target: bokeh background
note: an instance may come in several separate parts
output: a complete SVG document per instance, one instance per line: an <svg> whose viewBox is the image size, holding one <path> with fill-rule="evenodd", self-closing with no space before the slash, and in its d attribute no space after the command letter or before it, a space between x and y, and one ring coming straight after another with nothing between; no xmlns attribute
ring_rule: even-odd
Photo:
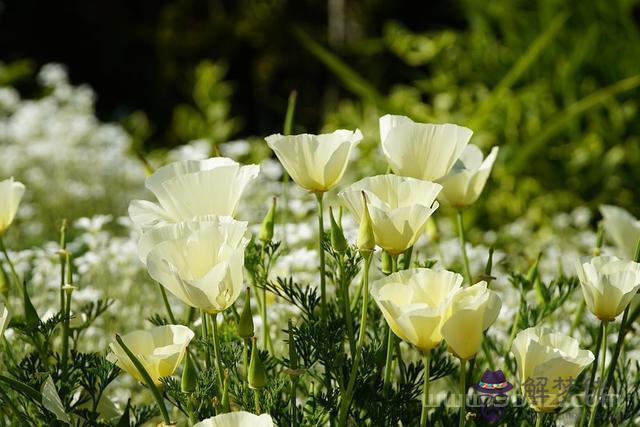
<svg viewBox="0 0 640 427"><path fill-rule="evenodd" d="M386 113L404 114L422 122L454 122L475 130L472 141L486 151L500 145L500 155L485 194L466 216L480 230L494 230L522 220L534 231L552 232L550 221L558 214L587 208L589 227L598 221L597 207L603 203L616 204L640 215L640 1L636 0L493 0L468 0L433 2L365 0L231 0L114 0L42 2L35 0L2 0L0 8L0 174L23 180L30 189L18 233L24 245L56 237L61 217L124 216L130 199L141 194L146 162L155 167L173 159L220 152L244 162L261 162L272 157L262 137L281 131L289 94L297 90L294 132L316 132L359 127L365 135L345 183L386 169L379 147L377 118ZM483 235L471 233L471 241L479 241ZM267 208L260 203L257 218Z"/></svg>

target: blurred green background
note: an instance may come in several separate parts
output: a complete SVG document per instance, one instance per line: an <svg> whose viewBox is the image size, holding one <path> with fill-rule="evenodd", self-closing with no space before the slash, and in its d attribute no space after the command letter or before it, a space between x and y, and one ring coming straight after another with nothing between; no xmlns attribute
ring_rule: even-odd
<svg viewBox="0 0 640 427"><path fill-rule="evenodd" d="M239 138L248 139L256 148L249 157L269 156L260 137L280 131L290 91L298 91L295 132L317 132L343 127L360 127L366 136L357 170L360 175L385 172L380 158L377 118L386 113L404 114L423 122L451 122L468 126L476 132L472 141L486 151L495 144L502 148L486 193L469 217L483 227L496 227L522 217L542 226L552 213L585 205L593 209L603 202L620 205L640 215L640 0L540 1L502 0L469 0L430 2L368 0L286 1L113 0L44 2L35 0L5 0L0 2L0 85L13 85L25 96L39 96L33 76L38 67L51 61L66 64L73 84L87 83L97 92L97 113L100 120L121 122L134 137L134 151L146 153L206 137L213 145Z"/></svg>

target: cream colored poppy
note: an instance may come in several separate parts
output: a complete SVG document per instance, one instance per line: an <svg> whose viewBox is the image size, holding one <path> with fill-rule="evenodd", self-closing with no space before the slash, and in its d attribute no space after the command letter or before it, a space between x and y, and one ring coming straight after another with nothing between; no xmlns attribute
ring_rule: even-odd
<svg viewBox="0 0 640 427"><path fill-rule="evenodd" d="M12 223L14 219L25 190L25 186L11 177L11 178L0 181L0 235L3 234Z"/></svg>
<svg viewBox="0 0 640 427"><path fill-rule="evenodd" d="M189 305L209 313L217 313L225 310L234 303L244 288L243 280L244 250L248 242L246 235L247 223L228 218L208 217L207 221L189 221L154 231L141 245L142 255L147 251L146 262L150 276L178 298Z"/></svg>
<svg viewBox="0 0 640 427"><path fill-rule="evenodd" d="M449 172L469 141L473 133L470 129L452 124L439 124L417 123L405 116L393 115L385 115L379 119L382 150L395 174L426 180L436 180L443 177Z"/></svg>
<svg viewBox="0 0 640 427"><path fill-rule="evenodd" d="M460 288L463 279L461 275L445 270L439 271L423 268L417 268L397 272L375 282L371 286L370 292L384 316L389 326L394 333L405 342L412 344L422 351L430 350L437 346L442 340L441 328L447 314L448 307L454 295Z"/></svg>
<svg viewBox="0 0 640 427"><path fill-rule="evenodd" d="M391 254L398 254L404 251L414 244L423 231L427 221L439 205L435 199L443 186L432 182L388 174L365 178L351 185L338 194L355 218L361 218L364 210L363 191L366 197L376 244Z"/></svg>
<svg viewBox="0 0 640 427"><path fill-rule="evenodd" d="M497 293L487 288L487 283L483 281L472 286L460 289L453 297L447 311L446 319L442 326L442 335L447 343L449 350L458 358L467 360L474 358L480 349L484 333L496 320L501 308L501 300Z"/></svg>
<svg viewBox="0 0 640 427"><path fill-rule="evenodd" d="M122 336L122 340L132 353L137 357L156 385L161 385L161 378L173 375L183 358L189 343L194 336L194 332L184 325L165 325L146 330L135 331ZM106 359L114 363L134 377L138 381L143 382L142 378L135 366L124 350L116 341L110 344L111 352Z"/></svg>
<svg viewBox="0 0 640 427"><path fill-rule="evenodd" d="M245 189L259 174L259 165L243 166L229 158L217 157L198 161L190 160L175 162L161 168L146 179L146 187L156 196L158 203L140 200L131 201L129 208L129 215L134 223L145 231L151 228L189 220L205 215L234 216L240 199Z"/></svg>
<svg viewBox="0 0 640 427"><path fill-rule="evenodd" d="M478 198L482 192L489 176L498 153L498 147L493 148L485 160L479 148L470 144L465 149L460 158L454 165L451 171L445 176L437 181L444 187L439 196L440 200L456 208L464 208L473 204Z"/></svg>
<svg viewBox="0 0 640 427"><path fill-rule="evenodd" d="M579 343L576 339L543 327L532 327L519 332L513 342L511 350L517 361L519 377L523 393L533 409L539 412L552 412L561 405L568 391L566 385L573 383L583 370L594 361L594 356L591 351L579 349Z"/></svg>
<svg viewBox="0 0 640 427"><path fill-rule="evenodd" d="M601 205L599 209L603 217L606 237L611 239L619 251L619 254L626 259L632 260L634 256L637 245L640 238L640 221L627 211L619 207L610 205Z"/></svg>
<svg viewBox="0 0 640 427"><path fill-rule="evenodd" d="M274 152L283 166L294 181L301 187L311 192L318 193L326 192L337 184L344 174L353 148L363 138L359 129L355 131L337 130L328 134L305 134L285 136L280 134L271 135L265 138L268 145Z"/></svg>
<svg viewBox="0 0 640 427"><path fill-rule="evenodd" d="M194 425L193 427L273 427L273 422L271 417L267 414L256 415L245 411L240 411L238 412L225 413L204 420Z"/></svg>
<svg viewBox="0 0 640 427"><path fill-rule="evenodd" d="M576 267L585 300L590 311L602 321L611 321L621 314L630 303L640 288L640 264L630 261L624 261L612 256L600 256L591 258L584 258L576 261Z"/></svg>

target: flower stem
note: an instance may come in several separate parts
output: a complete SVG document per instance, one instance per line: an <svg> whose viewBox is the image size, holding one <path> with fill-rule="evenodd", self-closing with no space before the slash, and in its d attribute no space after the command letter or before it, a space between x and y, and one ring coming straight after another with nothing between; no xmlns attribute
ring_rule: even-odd
<svg viewBox="0 0 640 427"><path fill-rule="evenodd" d="M608 321L602 321L602 330L601 353L601 370L600 377L602 382L604 381L606 361L606 347L607 331ZM599 403L601 396L599 392L605 388L601 386L595 395L591 407L591 412L588 425L590 427L592 427L594 424Z"/></svg>
<svg viewBox="0 0 640 427"><path fill-rule="evenodd" d="M323 200L324 193L320 192L316 194L318 205L318 243L320 267L320 280L321 302L321 321L326 322L326 288L325 265L325 255L323 246L324 232Z"/></svg>
<svg viewBox="0 0 640 427"><path fill-rule="evenodd" d="M459 238L463 260L465 278L468 284L472 286L472 277L470 271L469 262L466 250L466 238L464 228L463 216L463 212L460 208L457 211L457 220L458 226Z"/></svg>
<svg viewBox="0 0 640 427"><path fill-rule="evenodd" d="M423 401L421 414L420 425L421 427L425 427L427 424L428 413L429 395L429 388L430 368L431 350L428 350L423 353L423 363L424 367L423 374Z"/></svg>
<svg viewBox="0 0 640 427"><path fill-rule="evenodd" d="M260 391L262 391L258 388L257 388L253 390L254 394L254 402L256 414L260 415L261 411L260 400Z"/></svg>
<svg viewBox="0 0 640 427"><path fill-rule="evenodd" d="M168 298L168 297L164 288L158 281L157 284L160 290L161 294L167 313L172 324L177 324L177 322L172 311Z"/></svg>
<svg viewBox="0 0 640 427"><path fill-rule="evenodd" d="M212 336L213 340L216 363L217 375L219 379L220 385L220 390L224 389L224 378L219 341L219 335L217 323L217 319L218 313L209 316L212 323ZM227 412L229 411L229 408L222 408Z"/></svg>
<svg viewBox="0 0 640 427"><path fill-rule="evenodd" d="M538 413L540 412L536 413L536 422L535 427L542 427L543 425L544 413Z"/></svg>
<svg viewBox="0 0 640 427"><path fill-rule="evenodd" d="M22 290L22 282L15 269L14 265L11 260L9 256L5 246L1 234L0 236L0 249L3 253L8 265L9 265L11 271L15 281L18 288Z"/></svg>
<svg viewBox="0 0 640 427"><path fill-rule="evenodd" d="M209 336L207 324L207 316L204 310L201 310L201 332L202 338L205 342L205 350L206 352L205 365L208 370L212 367L212 360L211 353L208 342Z"/></svg>
<svg viewBox="0 0 640 427"><path fill-rule="evenodd" d="M465 423L466 413L466 379L465 371L466 365L466 360L460 358L460 373L459 378L461 398L461 403L459 415L459 427L464 427Z"/></svg>
<svg viewBox="0 0 640 427"><path fill-rule="evenodd" d="M350 351L352 359L355 357L356 343L352 316L350 307L349 290L349 284L345 280L345 268L344 261L341 256L339 262L340 274L339 287L342 291L342 295L343 309L345 318Z"/></svg>
<svg viewBox="0 0 640 427"><path fill-rule="evenodd" d="M153 395L158 405L166 426L172 424L162 396L159 390L142 364L125 344L120 336L116 334L116 340L121 347L125 352L138 371Z"/></svg>
<svg viewBox="0 0 640 427"><path fill-rule="evenodd" d="M372 258L372 251L364 254L365 263L362 282L363 284L363 293L361 317L358 340L356 346L355 355L349 378L347 389L341 401L339 413L339 421L338 425L343 427L347 425L348 414L353 395L358 368L362 358L362 349L364 345L364 341L366 336L366 327L368 310L368 303L369 291L368 282L369 270Z"/></svg>
<svg viewBox="0 0 640 427"><path fill-rule="evenodd" d="M384 394L386 395L389 391L392 373L393 358L393 354L395 349L394 342L394 336L393 332L387 324L387 339L386 360L383 381L384 379ZM395 273L397 270L398 255L391 255L391 274Z"/></svg>

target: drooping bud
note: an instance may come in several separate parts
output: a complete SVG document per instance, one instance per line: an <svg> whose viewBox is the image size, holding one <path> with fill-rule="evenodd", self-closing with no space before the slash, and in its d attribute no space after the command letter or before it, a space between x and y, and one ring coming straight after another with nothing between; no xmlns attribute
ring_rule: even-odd
<svg viewBox="0 0 640 427"><path fill-rule="evenodd" d="M253 317L251 309L250 291L250 287L246 287L245 301L240 317L237 330L239 336L244 339L248 339L254 336L254 326Z"/></svg>
<svg viewBox="0 0 640 427"><path fill-rule="evenodd" d="M372 223L367 204L366 194L362 191L362 195L364 206L360 220L359 231L357 239L357 246L360 252L370 252L374 251L375 247L375 236L374 236Z"/></svg>
<svg viewBox="0 0 640 427"><path fill-rule="evenodd" d="M198 374L191 358L190 352L188 350L185 354L185 364L182 375L181 382L181 391L185 393L191 393L195 391L196 387Z"/></svg>
<svg viewBox="0 0 640 427"><path fill-rule="evenodd" d="M275 222L276 214L276 197L273 197L271 206L269 210L263 220L259 234L259 239L263 242L269 242L273 239L274 233Z"/></svg>
<svg viewBox="0 0 640 427"><path fill-rule="evenodd" d="M248 381L249 387L252 389L261 389L266 385L267 381L267 375L263 364L261 359L259 355L259 350L257 344L257 340L254 336L249 368Z"/></svg>
<svg viewBox="0 0 640 427"><path fill-rule="evenodd" d="M345 252L348 248L348 244L345 238L341 225L335 220L332 207L330 207L331 236L330 236L332 248L337 252Z"/></svg>

